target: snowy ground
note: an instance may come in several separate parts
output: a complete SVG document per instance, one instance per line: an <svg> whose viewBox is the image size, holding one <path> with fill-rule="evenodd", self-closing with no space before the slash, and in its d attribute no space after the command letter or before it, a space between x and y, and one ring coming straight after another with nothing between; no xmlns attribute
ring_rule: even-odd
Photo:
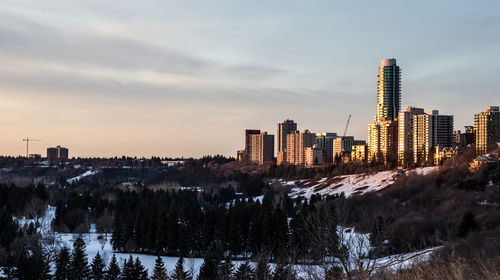
<svg viewBox="0 0 500 280"><path fill-rule="evenodd" d="M323 178L318 181L299 181L281 182L284 185L294 186L291 190L290 197L295 198L301 196L309 199L313 194L328 195L339 194L343 192L347 197L354 194L360 194L379 191L393 184L400 173L397 171L389 170L391 171L384 171L373 174L361 174L343 175L330 178ZM404 172L408 175L412 173L424 175L437 171L439 167L423 167Z"/></svg>
<svg viewBox="0 0 500 280"><path fill-rule="evenodd" d="M86 177L91 176L97 174L97 171L93 170L87 170L87 171L80 175L72 178L67 179L67 183L69 184L74 183L81 180L82 179Z"/></svg>

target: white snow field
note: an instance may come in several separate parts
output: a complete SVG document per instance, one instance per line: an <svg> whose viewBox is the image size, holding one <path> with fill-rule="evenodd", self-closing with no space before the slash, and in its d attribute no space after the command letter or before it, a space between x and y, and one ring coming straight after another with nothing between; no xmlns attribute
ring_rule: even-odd
<svg viewBox="0 0 500 280"><path fill-rule="evenodd" d="M301 196L309 199L314 194L319 194L323 196L344 193L346 197L356 194L362 194L370 192L377 192L393 184L400 173L397 171L392 170L388 171L384 171L373 174L365 174L367 173L337 176L330 178L323 178L318 181L308 180L281 182L282 185L293 186L290 193L290 197L295 198ZM439 167L423 167L410 170L404 172L405 175L415 174L424 175L437 171Z"/></svg>

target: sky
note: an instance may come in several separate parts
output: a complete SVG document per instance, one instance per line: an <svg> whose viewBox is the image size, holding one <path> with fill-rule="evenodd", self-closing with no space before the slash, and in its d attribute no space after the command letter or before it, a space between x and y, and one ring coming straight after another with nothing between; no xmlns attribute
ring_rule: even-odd
<svg viewBox="0 0 500 280"><path fill-rule="evenodd" d="M70 157L150 156L173 157L195 157L218 154L233 156L244 147L244 130L252 128L276 134L277 123L286 119L296 120L299 130L343 133L348 115L352 115L347 134L366 140L368 122L373 120L376 110L377 68L383 58L396 58L402 73L402 107L415 106L455 116L455 130L473 124L473 115L489 105L500 105L500 1L385 1L279 0L273 1L221 0L159 1L103 0L0 0L0 155L24 155L26 147L23 138L29 137L43 141L30 143L30 152L45 155L47 147L61 145L69 148Z"/></svg>

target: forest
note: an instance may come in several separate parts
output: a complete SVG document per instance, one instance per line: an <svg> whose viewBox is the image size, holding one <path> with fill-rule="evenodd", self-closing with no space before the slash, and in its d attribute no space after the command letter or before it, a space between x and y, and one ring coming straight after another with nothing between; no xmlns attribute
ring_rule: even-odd
<svg viewBox="0 0 500 280"><path fill-rule="evenodd" d="M193 162L181 168L169 169L146 178L147 183L143 188L123 189L105 184L117 174L102 174L64 188L60 186L0 184L0 263L6 279L112 279L147 279L148 275L139 260L131 257L122 265L87 259L84 246L78 241L70 248L56 249L45 246L35 224L20 226L14 217L42 217L49 204L56 207L52 228L55 232L81 234L89 232L91 225L95 225L96 232L109 236L115 253L204 258L197 279L301 279L298 267L313 265L323 270L322 276L328 279L363 279L369 277L418 279L413 277L421 269L444 271L449 263L459 265L464 274L479 276L498 272L497 260L500 253L500 166L485 168L473 174L468 172L466 164L455 165L445 164L437 172L427 175L400 176L392 186L380 192L346 197L342 195L291 199L285 189L268 183L278 170L276 166L263 173L223 173L212 166L228 162L214 162L210 160ZM379 257L422 250L428 248L440 248L431 261L416 265L413 269L398 271L387 271L368 266L351 267L350 247L359 244L346 244L339 228L371 235L362 260L374 260ZM194 276L185 270L182 263L178 264L177 275L168 275L158 257L155 279L189 279ZM160 189L146 187L167 179L179 181L186 185L200 185L204 181L208 183L205 188ZM230 261L240 260L240 265L234 267ZM55 269L50 269L50 263L55 264ZM231 181L234 185L220 184Z"/></svg>

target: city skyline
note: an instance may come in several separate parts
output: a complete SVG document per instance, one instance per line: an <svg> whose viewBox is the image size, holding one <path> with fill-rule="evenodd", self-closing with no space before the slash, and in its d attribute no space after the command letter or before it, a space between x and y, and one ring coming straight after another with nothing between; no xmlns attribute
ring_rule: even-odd
<svg viewBox="0 0 500 280"><path fill-rule="evenodd" d="M249 3L216 1L209 3L158 2L148 1L139 3L127 2L120 7L117 2L92 1L78 4L55 1L42 4L35 1L5 1L0 7L0 122L3 131L0 140L0 154L17 156L25 153L24 137L32 137L43 141L30 144L30 152L43 154L47 147L61 145L69 148L72 156L147 156L196 157L209 154L232 156L241 147L242 131L250 127L275 134L277 122L293 118L301 131L342 133L348 116L353 115L347 134L359 139L367 139L366 123L373 120L377 98L375 69L382 59L395 57L401 69L401 107L414 106L428 110L438 109L443 115L455 115L455 130L474 123L474 116L487 106L499 104L500 81L494 77L500 72L500 58L494 54L500 47L499 4L443 2L439 4L386 2L386 6L368 2L362 3L368 8L361 12L355 9L356 4L312 2L308 4L292 1L269 4L256 10ZM383 30L384 25L400 20L392 30ZM382 40L394 36L390 44Z"/></svg>

